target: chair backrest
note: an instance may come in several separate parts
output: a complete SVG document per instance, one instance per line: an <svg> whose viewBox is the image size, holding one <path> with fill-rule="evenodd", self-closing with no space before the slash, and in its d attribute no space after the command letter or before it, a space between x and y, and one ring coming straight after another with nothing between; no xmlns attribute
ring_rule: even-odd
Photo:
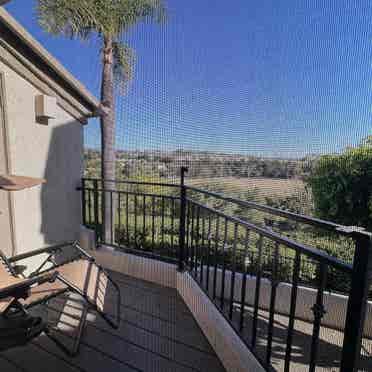
<svg viewBox="0 0 372 372"><path fill-rule="evenodd" d="M5 287L16 283L22 280L16 276L14 271L11 266L5 255L0 251L0 290ZM0 300L0 315L4 312L13 301L14 299L13 297L9 297Z"/></svg>
<svg viewBox="0 0 372 372"><path fill-rule="evenodd" d="M10 281L16 276L9 262L4 254L0 251L0 286Z"/></svg>

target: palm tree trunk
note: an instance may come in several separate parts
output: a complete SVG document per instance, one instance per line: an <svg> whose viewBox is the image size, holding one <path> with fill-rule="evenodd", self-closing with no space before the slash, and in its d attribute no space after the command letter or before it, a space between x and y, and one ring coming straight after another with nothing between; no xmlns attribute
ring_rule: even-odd
<svg viewBox="0 0 372 372"><path fill-rule="evenodd" d="M107 113L101 117L101 152L102 156L101 169L104 189L114 190L116 184L110 181L115 180L115 162L116 158L115 145L115 110L114 87L113 58L112 39L105 37L103 52L103 63L101 89L101 101L104 106L109 109ZM109 192L105 192L102 197L103 217L103 238L106 243L114 243L114 204Z"/></svg>

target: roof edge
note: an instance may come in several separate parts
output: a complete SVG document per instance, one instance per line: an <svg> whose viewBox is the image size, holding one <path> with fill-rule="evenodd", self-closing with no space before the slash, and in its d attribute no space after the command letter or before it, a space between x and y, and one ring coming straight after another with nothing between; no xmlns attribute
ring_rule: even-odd
<svg viewBox="0 0 372 372"><path fill-rule="evenodd" d="M71 87L71 88L82 100L92 113L92 116L99 116L102 110L99 100L77 79L53 56L22 26L2 7L0 7L0 22L4 24L18 39L35 53L45 64L49 68Z"/></svg>

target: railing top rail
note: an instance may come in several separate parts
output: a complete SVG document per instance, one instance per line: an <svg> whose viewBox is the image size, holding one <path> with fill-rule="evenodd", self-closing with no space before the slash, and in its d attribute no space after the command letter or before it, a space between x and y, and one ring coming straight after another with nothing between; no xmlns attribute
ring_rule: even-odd
<svg viewBox="0 0 372 372"><path fill-rule="evenodd" d="M329 221L324 220L314 217L304 215L268 206L254 202L241 200L233 197L228 197L218 193L191 186L185 185L186 189L206 195L235 204L285 218L329 231L335 232L340 235L347 236L351 236L354 234L371 236L371 234L362 228L356 228L342 225ZM182 185L178 184L156 182L138 181L130 180L105 180L108 182L123 184L141 185L148 186L156 186L174 188L180 189ZM100 178L94 178L84 177L83 180L88 181L98 181L103 182L104 180ZM111 190L105 189L105 191L114 191L116 190Z"/></svg>
<svg viewBox="0 0 372 372"><path fill-rule="evenodd" d="M353 267L351 264L348 264L336 258L331 256L324 252L301 243L296 242L290 239L272 231L258 226L238 218L224 214L224 213L188 198L187 200L203 209L227 219L259 234L266 237L295 250L320 262L324 262L328 265L341 270L348 273L352 273Z"/></svg>
<svg viewBox="0 0 372 372"><path fill-rule="evenodd" d="M134 192L122 190L99 188L96 189L91 187L85 187L84 190L86 191L112 193L126 195L130 195L144 197L151 197L169 199L176 200L181 199L177 196L158 194L148 193L138 192ZM76 189L79 190L77 191L82 190L82 186Z"/></svg>
<svg viewBox="0 0 372 372"><path fill-rule="evenodd" d="M187 189L193 191L217 198L229 202L250 208L258 210L272 214L278 216L286 218L302 223L325 229L329 231L333 231L345 236L350 236L354 232L356 232L356 229L351 229L346 226L316 218L295 213L264 205L254 202L249 201L245 201L235 198L231 197L227 197L218 193L213 192L205 190L191 186L186 186ZM369 234L361 229L360 229L357 231L362 234Z"/></svg>
<svg viewBox="0 0 372 372"><path fill-rule="evenodd" d="M104 180L100 178L89 178L83 177L82 180L89 181L96 181L112 183L129 184L140 185L155 186L159 186L176 188L180 188L179 184L166 183L156 182L139 181L129 180Z"/></svg>

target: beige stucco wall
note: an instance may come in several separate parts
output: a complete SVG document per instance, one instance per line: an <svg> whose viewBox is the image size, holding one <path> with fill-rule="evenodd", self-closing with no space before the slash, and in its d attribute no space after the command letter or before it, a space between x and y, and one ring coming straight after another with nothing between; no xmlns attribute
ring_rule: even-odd
<svg viewBox="0 0 372 372"><path fill-rule="evenodd" d="M47 184L27 190L13 192L13 202L15 233L15 243L16 253L21 253L55 243L78 238L81 220L80 201L80 196L76 189L81 179L83 166L83 126L61 107L57 105L56 118L49 121L48 125L38 124L35 119L35 96L42 93L38 89L7 66L0 62L0 70L4 75L6 90L10 168L10 173L35 177L46 178Z"/></svg>

